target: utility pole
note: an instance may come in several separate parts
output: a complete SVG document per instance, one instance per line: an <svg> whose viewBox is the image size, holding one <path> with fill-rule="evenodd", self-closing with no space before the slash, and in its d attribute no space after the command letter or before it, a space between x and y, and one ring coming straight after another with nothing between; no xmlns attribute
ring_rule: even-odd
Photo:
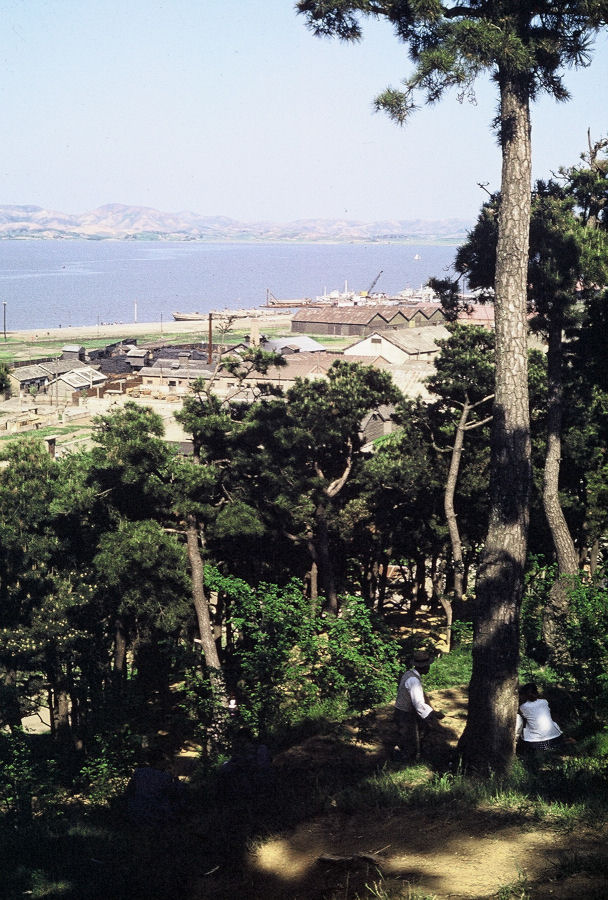
<svg viewBox="0 0 608 900"><path fill-rule="evenodd" d="M6 324L6 307L7 305L6 301L2 301L3 305L3 325L4 341L8 340L7 339Z"/></svg>

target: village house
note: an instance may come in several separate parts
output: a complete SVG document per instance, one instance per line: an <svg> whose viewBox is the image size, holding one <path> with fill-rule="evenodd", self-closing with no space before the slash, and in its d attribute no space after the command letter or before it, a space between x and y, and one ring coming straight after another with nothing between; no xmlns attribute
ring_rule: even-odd
<svg viewBox="0 0 608 900"><path fill-rule="evenodd" d="M50 381L47 387L47 395L57 402L73 403L75 394L84 393L94 388L103 386L107 380L107 376L90 366L81 366L77 368L73 368Z"/></svg>
<svg viewBox="0 0 608 900"><path fill-rule="evenodd" d="M394 411L394 406L384 405L367 413L361 422L360 431L364 446L372 443L379 438L391 433L395 427L391 416Z"/></svg>
<svg viewBox="0 0 608 900"><path fill-rule="evenodd" d="M85 368L84 364L73 358L66 359L58 358L25 365L16 365L8 371L11 388L11 393L16 396L28 394L47 394L49 386L57 378L72 370Z"/></svg>
<svg viewBox="0 0 608 900"><path fill-rule="evenodd" d="M347 359L352 356L366 356L374 357L381 356L389 362L397 366L409 363L413 360L433 360L440 350L437 341L449 337L449 332L445 326L439 325L432 329L426 328L419 328L396 332L374 332L343 349L343 354Z"/></svg>
<svg viewBox="0 0 608 900"><path fill-rule="evenodd" d="M193 358L191 354L182 352L177 357L161 357L156 359L152 365L140 369L141 381L141 392L144 396L148 393L164 395L184 395L188 393L193 382L199 378L210 379L216 364L209 365L203 359Z"/></svg>
<svg viewBox="0 0 608 900"><path fill-rule="evenodd" d="M73 367L77 363L84 363L86 359L86 352L84 347L76 344L65 344L61 350L61 358L66 361L70 361Z"/></svg>

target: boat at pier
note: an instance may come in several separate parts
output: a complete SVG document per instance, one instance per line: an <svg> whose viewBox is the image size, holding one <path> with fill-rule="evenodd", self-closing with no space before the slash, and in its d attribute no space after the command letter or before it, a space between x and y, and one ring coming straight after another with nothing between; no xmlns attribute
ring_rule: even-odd
<svg viewBox="0 0 608 900"><path fill-rule="evenodd" d="M314 308L395 305L429 303L438 302L438 295L429 287L422 286L418 289L407 288L397 294L373 293L366 291L357 292L349 290L346 286L344 291L333 291L311 298L304 298L289 300L277 299L268 289L266 301L266 307L279 308Z"/></svg>
<svg viewBox="0 0 608 900"><path fill-rule="evenodd" d="M189 312L173 312L172 314L174 321L192 321L207 320L209 313Z"/></svg>

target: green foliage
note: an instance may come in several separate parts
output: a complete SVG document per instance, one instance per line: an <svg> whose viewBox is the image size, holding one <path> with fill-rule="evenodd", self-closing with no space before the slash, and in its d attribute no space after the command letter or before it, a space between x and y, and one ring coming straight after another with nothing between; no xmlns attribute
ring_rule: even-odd
<svg viewBox="0 0 608 900"><path fill-rule="evenodd" d="M581 576L572 576L566 617L563 623L565 647L565 653L553 662L556 675L560 680L573 688L590 703L597 712L608 713L608 603L608 592L601 574L592 579ZM538 662L544 661L544 648L542 642L542 612L557 574L555 565L544 565L542 558L533 558L527 576L521 615L522 649L525 655Z"/></svg>
<svg viewBox="0 0 608 900"><path fill-rule="evenodd" d="M603 583L597 579L592 581L577 579L569 593L569 607L565 627L565 634L570 658L559 666L572 683L577 685L589 699L600 703L605 715L608 711L608 591Z"/></svg>
<svg viewBox="0 0 608 900"><path fill-rule="evenodd" d="M449 654L443 654L433 661L429 673L425 677L425 687L430 690L434 690L468 684L470 680L472 668L472 654L470 642L456 645ZM472 637L468 623L454 623L458 625L468 625L466 633ZM459 633L464 634L464 630Z"/></svg>
<svg viewBox="0 0 608 900"><path fill-rule="evenodd" d="M134 741L130 739L128 732L119 731L113 733L96 735L88 751L86 760L81 767L78 780L81 790L89 800L96 804L104 804L123 792L136 763L136 747Z"/></svg>
<svg viewBox="0 0 608 900"><path fill-rule="evenodd" d="M542 616L544 607L557 573L557 566L554 564L548 565L541 556L532 556L529 561L525 578L525 588L521 604L520 621L521 649L524 655L537 662L544 662L546 657L546 650L543 643L542 630Z"/></svg>
<svg viewBox="0 0 608 900"><path fill-rule="evenodd" d="M398 647L360 598L344 598L339 617L321 617L303 594L300 583L294 580L284 587L268 584L251 587L242 580L223 575L208 566L206 578L209 589L220 591L231 605L230 626L238 634L233 663L241 716L260 731L303 719L326 701L339 700L346 706L360 709L391 698L399 671Z"/></svg>
<svg viewBox="0 0 608 900"><path fill-rule="evenodd" d="M200 663L200 656L195 657L188 653L189 659L185 660L185 665L183 669L183 682L177 697L177 709L191 725L194 737L198 740L204 749L208 746L210 729L213 723L215 711L213 691L207 673L202 670Z"/></svg>
<svg viewBox="0 0 608 900"><path fill-rule="evenodd" d="M437 2L373 3L356 0L298 0L296 7L316 35L336 36L343 40L356 41L362 37L361 20L365 17L383 17L391 23L400 41L406 43L415 66L400 90L389 87L376 99L376 108L385 110L394 121L402 125L416 107L416 94L421 93L428 104L436 103L449 88L456 87L461 98L474 99L473 83L484 71L494 75L496 69L527 88L532 99L544 91L560 101L569 97L559 72L564 66L588 65L592 35L604 23L606 14L603 2L560 2L544 8L541 16L529 5L523 12L517 6L501 3L480 3L476 0L454 7Z"/></svg>
<svg viewBox="0 0 608 900"><path fill-rule="evenodd" d="M253 588L240 579L222 575L215 569L209 567L206 574L207 584L210 589L220 591L229 599L231 607L230 625L239 634L234 662L237 666L240 710L244 719L262 731L282 721L288 721L294 716L294 709L304 711L319 697L311 664L316 659L318 642L308 600L303 595L300 585L294 580L283 589L266 583Z"/></svg>
<svg viewBox="0 0 608 900"><path fill-rule="evenodd" d="M466 325L451 325L449 338L437 341L442 351L434 361L435 373L426 380L429 390L441 397L448 406L461 406L465 399L474 404L494 394L494 350L495 340L494 333L481 327ZM483 417L488 414L488 409L485 405L482 412Z"/></svg>
<svg viewBox="0 0 608 900"><path fill-rule="evenodd" d="M349 596L343 600L339 617L328 617L325 621L325 632L327 636L327 660L317 676L325 696L340 695L345 697L349 706L358 710L392 699L401 668L397 645L379 619L373 615L360 597Z"/></svg>
<svg viewBox="0 0 608 900"><path fill-rule="evenodd" d="M110 604L120 615L132 617L142 625L146 622L166 631L173 631L182 622L189 611L190 605L188 600L189 584L186 574L186 561L184 548L155 521L131 522L122 520L116 531L107 532L101 536L94 562L101 586L110 598Z"/></svg>
<svg viewBox="0 0 608 900"><path fill-rule="evenodd" d="M10 391L10 385L9 368L6 362L0 362L0 393L4 393Z"/></svg>
<svg viewBox="0 0 608 900"><path fill-rule="evenodd" d="M26 736L21 730L16 729L10 733L0 733L0 811L12 818L28 818L31 812L31 799L35 782L34 765Z"/></svg>

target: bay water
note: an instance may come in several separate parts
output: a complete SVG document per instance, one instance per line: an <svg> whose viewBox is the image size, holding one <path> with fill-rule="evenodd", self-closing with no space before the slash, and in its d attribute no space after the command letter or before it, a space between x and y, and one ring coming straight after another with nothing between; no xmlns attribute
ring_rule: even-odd
<svg viewBox="0 0 608 900"><path fill-rule="evenodd" d="M278 300L311 297L333 290L367 291L379 275L374 290L392 294L408 288L419 288L430 276L447 277L457 248L446 244L362 243L167 242L162 241L0 240L0 296L7 330L50 328L115 323L171 321L173 311L184 312L263 307L269 290Z"/></svg>

